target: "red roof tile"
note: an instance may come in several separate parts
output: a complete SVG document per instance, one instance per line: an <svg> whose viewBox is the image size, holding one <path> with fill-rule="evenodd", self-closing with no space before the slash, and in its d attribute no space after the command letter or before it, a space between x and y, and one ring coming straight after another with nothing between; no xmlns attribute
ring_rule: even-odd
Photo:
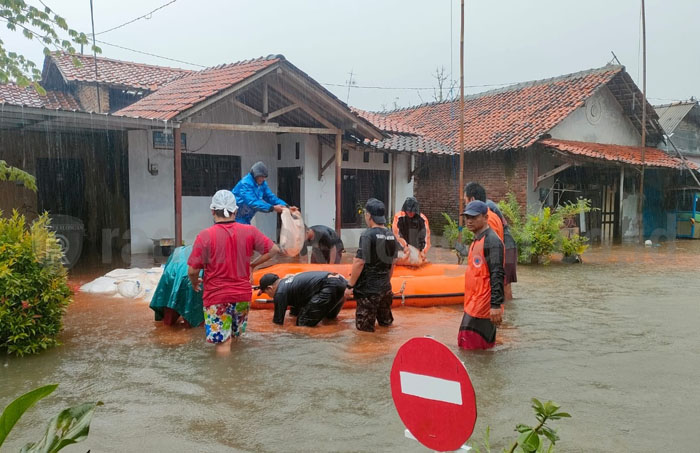
<svg viewBox="0 0 700 453"><path fill-rule="evenodd" d="M60 109L72 111L82 110L74 97L68 93L56 91L47 91L46 95L42 96L31 87L20 87L14 84L0 84L0 104L5 104L28 107L52 109Z"/></svg>
<svg viewBox="0 0 700 453"><path fill-rule="evenodd" d="M97 64L98 81L103 84L136 89L154 90L171 81L193 72L189 70L129 62L98 57ZM74 56L82 65L76 66L71 55L66 53L55 53L47 57L47 61L53 61L63 77L66 81L95 82L95 62L93 56L78 54Z"/></svg>
<svg viewBox="0 0 700 453"><path fill-rule="evenodd" d="M547 147L571 154L610 161L614 161L634 165L642 165L640 147L615 145L581 142L550 139L545 139L538 142ZM647 147L645 154L645 166L650 167L664 167L668 168L681 169L685 167L684 163L680 159L673 157L658 149ZM689 162L688 164L691 168L698 169L697 165Z"/></svg>
<svg viewBox="0 0 700 453"><path fill-rule="evenodd" d="M418 135L418 131L404 123L399 118L393 119L389 118L380 113L369 112L353 107L349 107L353 112L362 118L368 121L380 130L391 133L409 134Z"/></svg>
<svg viewBox="0 0 700 453"><path fill-rule="evenodd" d="M597 89L610 81L617 74L625 69L621 66L607 66L602 68L590 70L546 80L529 82L471 96L465 98L465 151L494 151L526 147L531 145L584 103ZM372 121L380 128L383 121L388 122L394 121L412 128L425 137L436 140L456 150L459 146L459 100L418 106L378 115L385 119Z"/></svg>
<svg viewBox="0 0 700 453"><path fill-rule="evenodd" d="M220 92L252 76L264 69L280 61L284 57L278 56L265 57L206 69L189 74L166 85L129 106L116 112L117 115L167 120Z"/></svg>

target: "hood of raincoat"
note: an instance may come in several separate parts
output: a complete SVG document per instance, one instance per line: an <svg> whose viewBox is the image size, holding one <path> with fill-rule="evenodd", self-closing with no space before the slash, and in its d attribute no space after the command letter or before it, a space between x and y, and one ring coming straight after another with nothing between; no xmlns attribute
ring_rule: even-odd
<svg viewBox="0 0 700 453"><path fill-rule="evenodd" d="M419 205L418 200L414 197L407 197L402 207L402 211L407 212L412 212L416 214L416 215L420 214Z"/></svg>
<svg viewBox="0 0 700 453"><path fill-rule="evenodd" d="M266 166L262 161L257 161L251 168L250 172L254 178L256 178L260 176L268 177L268 170Z"/></svg>

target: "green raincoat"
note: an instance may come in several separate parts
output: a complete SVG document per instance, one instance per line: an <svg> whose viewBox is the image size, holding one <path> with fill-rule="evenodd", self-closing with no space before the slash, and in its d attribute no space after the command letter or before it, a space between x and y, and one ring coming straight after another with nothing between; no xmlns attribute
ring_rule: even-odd
<svg viewBox="0 0 700 453"><path fill-rule="evenodd" d="M167 262L162 276L151 300L150 307L155 313L155 321L163 321L164 313L164 308L171 308L179 314L193 327L200 325L203 321L203 309L202 292L197 293L193 289L187 275L188 269L187 261L192 251L192 245L175 248Z"/></svg>

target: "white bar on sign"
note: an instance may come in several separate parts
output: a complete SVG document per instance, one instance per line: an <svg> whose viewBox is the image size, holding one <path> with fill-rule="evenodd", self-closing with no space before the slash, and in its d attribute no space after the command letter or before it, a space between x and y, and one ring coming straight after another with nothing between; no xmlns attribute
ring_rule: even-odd
<svg viewBox="0 0 700 453"><path fill-rule="evenodd" d="M427 399L455 404L462 405L461 384L458 382L430 376L400 371L400 375L401 389L402 393Z"/></svg>

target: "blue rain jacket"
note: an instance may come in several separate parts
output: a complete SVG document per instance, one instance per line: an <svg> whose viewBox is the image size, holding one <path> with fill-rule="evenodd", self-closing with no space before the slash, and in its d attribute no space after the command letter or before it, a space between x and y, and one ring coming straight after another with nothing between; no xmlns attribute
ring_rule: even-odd
<svg viewBox="0 0 700 453"><path fill-rule="evenodd" d="M287 206L286 202L276 196L269 188L265 180L260 186L256 182L252 174L248 173L245 177L238 182L232 191L235 196L238 209L236 219L237 223L249 224L258 211L267 212L271 212L274 205L280 205Z"/></svg>

